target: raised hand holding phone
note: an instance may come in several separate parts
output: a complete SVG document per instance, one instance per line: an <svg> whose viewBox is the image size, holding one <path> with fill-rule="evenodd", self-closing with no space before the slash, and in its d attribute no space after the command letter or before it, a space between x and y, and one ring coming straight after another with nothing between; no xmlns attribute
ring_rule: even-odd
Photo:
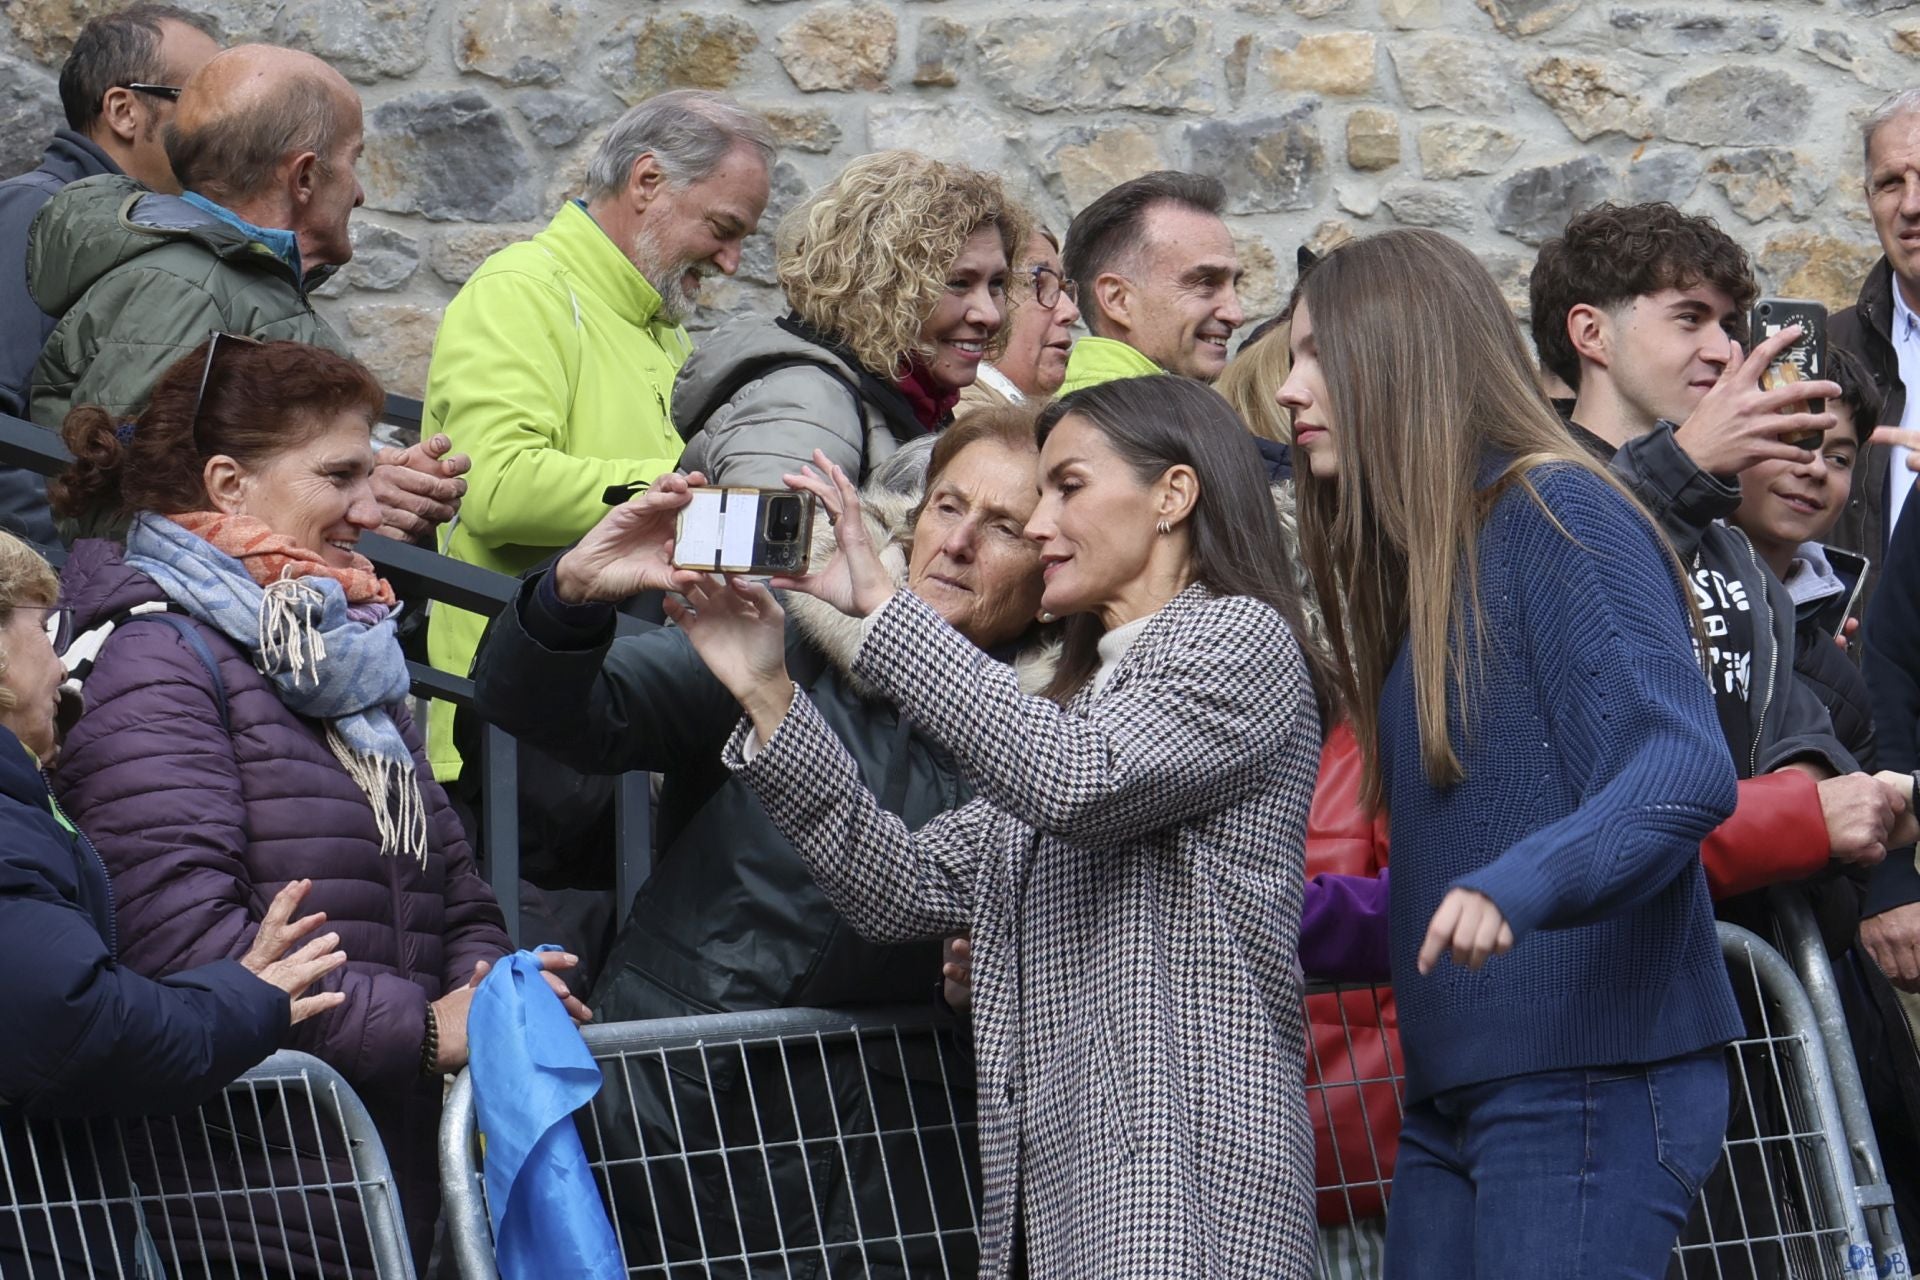
<svg viewBox="0 0 1920 1280"><path fill-rule="evenodd" d="M799 576L776 576L769 581L773 587L798 591L819 598L845 614L863 618L881 609L893 595L897 585L873 548L865 522L860 516L859 494L847 474L817 449L811 466L783 477L791 489L813 495L834 527L836 553L822 569Z"/></svg>
<svg viewBox="0 0 1920 1280"><path fill-rule="evenodd" d="M1764 375L1803 335L1799 326L1788 326L1745 352L1735 342L1719 378L1676 431L1676 440L1700 469L1716 476L1733 476L1759 462L1771 460L1803 462L1809 451L1789 442L1822 434L1838 421L1833 413L1808 413L1806 402L1812 399L1829 400L1840 398L1842 388L1829 381L1810 381L1769 389L1761 386Z"/></svg>
<svg viewBox="0 0 1920 1280"><path fill-rule="evenodd" d="M672 590L674 539L678 514L691 500L691 490L705 482L697 471L685 477L674 473L660 478L647 491L610 510L582 540L560 558L554 569L554 587L561 600L571 603L622 601L647 590Z"/></svg>

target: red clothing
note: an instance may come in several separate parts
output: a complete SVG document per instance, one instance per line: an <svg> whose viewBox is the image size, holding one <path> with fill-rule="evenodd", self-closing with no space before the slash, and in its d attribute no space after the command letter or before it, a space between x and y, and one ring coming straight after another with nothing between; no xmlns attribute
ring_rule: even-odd
<svg viewBox="0 0 1920 1280"><path fill-rule="evenodd" d="M908 402L921 426L930 431L937 430L946 423L960 398L960 391L945 388L934 382L926 364L916 355L911 360L908 373L895 380L895 385Z"/></svg>

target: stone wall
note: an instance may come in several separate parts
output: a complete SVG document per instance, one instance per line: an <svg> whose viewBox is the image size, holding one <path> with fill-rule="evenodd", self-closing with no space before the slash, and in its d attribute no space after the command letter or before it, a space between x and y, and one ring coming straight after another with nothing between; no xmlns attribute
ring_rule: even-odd
<svg viewBox="0 0 1920 1280"><path fill-rule="evenodd" d="M1001 170L1056 228L1112 182L1168 165L1215 172L1227 183L1251 317L1270 313L1291 283L1294 248L1397 224L1439 227L1471 243L1521 308L1533 248L1579 207L1605 197L1669 199L1716 217L1756 253L1769 290L1844 304L1877 254L1860 195L1858 118L1888 91L1920 83L1920 0L1194 0L1181 4L974 0L200 0L230 39L268 39L313 50L358 83L367 106L366 208L354 217L355 261L323 291L325 311L397 390L419 391L439 310L489 251L535 230L577 185L596 141L625 105L672 86L724 89L767 112L785 143L766 224L853 155L904 146ZM0 172L28 167L57 114L51 79L79 23L119 0L0 0ZM735 279L711 283L701 321L778 303L763 236Z"/></svg>

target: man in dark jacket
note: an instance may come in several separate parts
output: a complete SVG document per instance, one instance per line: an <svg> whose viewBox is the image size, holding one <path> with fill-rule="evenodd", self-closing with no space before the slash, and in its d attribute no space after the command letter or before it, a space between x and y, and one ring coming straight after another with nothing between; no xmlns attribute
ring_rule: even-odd
<svg viewBox="0 0 1920 1280"><path fill-rule="evenodd" d="M1834 544L1868 557L1872 561L1867 589L1869 604L1879 575L1892 560L1893 530L1912 488L1920 458L1920 397L1908 397L1909 382L1920 377L1920 230L1920 90L1906 90L1887 99L1863 121L1865 193L1884 255L1866 276L1855 305L1837 313L1830 324L1830 345L1851 351L1866 364L1884 401L1876 421L1887 429L1874 431L1859 466L1848 507L1833 535Z"/></svg>
<svg viewBox="0 0 1920 1280"><path fill-rule="evenodd" d="M313 310L309 291L352 257L348 219L364 197L354 172L363 144L359 96L341 74L307 53L249 44L215 55L183 88L176 117L164 132L167 156L185 192L178 196L149 192L130 176L101 175L73 183L51 199L33 221L27 260L28 289L42 311L60 316L33 371L31 418L56 432L73 406L87 402L127 418L137 414L161 373L217 330L265 340L288 339L347 353L345 341ZM373 481L385 518L382 533L418 539L455 515L467 463L441 436L404 450L382 451ZM85 525L82 534L109 531L102 521Z"/></svg>
<svg viewBox="0 0 1920 1280"><path fill-rule="evenodd" d="M161 128L171 117L179 87L219 51L209 23L201 16L166 5L142 4L91 20L81 30L59 77L67 127L56 132L38 168L0 183L0 414L26 415L31 371L58 317L42 312L28 292L25 270L29 225L48 200L68 183L100 174L123 174L156 191L178 191L161 139ZM46 511L43 481L31 472L0 467L0 524L45 550L53 541L53 525Z"/></svg>
<svg viewBox="0 0 1920 1280"><path fill-rule="evenodd" d="M1836 415L1803 413L1794 396L1839 401L1843 387L1811 382L1785 395L1760 388L1760 372L1794 334L1776 335L1736 362L1736 341L1757 291L1745 253L1710 220L1660 205L1602 206L1572 220L1561 238L1544 245L1531 279L1532 326L1543 364L1577 391L1571 425L1577 437L1648 505L1689 573L1705 629L1716 708L1743 782L1736 818L1760 805L1820 809L1833 862L1815 858L1793 882L1807 892L1831 954L1844 959L1855 939L1862 869L1876 879L1897 861L1885 855L1906 799L1866 773L1837 737L1822 697L1796 670L1800 625L1795 600L1745 533L1727 522L1741 503L1740 475L1762 463L1819 468L1820 456L1786 441L1837 426ZM1765 933L1772 913L1765 892L1723 899L1715 914ZM1735 1164L1733 1194L1751 1205L1767 1171L1745 1159ZM1715 1263L1735 1275L1776 1275L1768 1264L1717 1253ZM1735 1103L1736 1133L1767 1108L1765 1097L1743 1097ZM1709 1219L1718 1222L1739 1212L1722 1190L1709 1199ZM1771 823L1752 828L1758 857L1779 839Z"/></svg>

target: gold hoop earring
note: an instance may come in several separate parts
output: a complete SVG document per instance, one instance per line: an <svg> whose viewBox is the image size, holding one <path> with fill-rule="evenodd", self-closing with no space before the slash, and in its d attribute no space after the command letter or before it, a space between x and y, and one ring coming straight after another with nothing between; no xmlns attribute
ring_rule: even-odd
<svg viewBox="0 0 1920 1280"><path fill-rule="evenodd" d="M1168 519L1162 518L1157 522L1156 526L1157 532L1161 535L1169 535L1172 531L1172 525Z"/></svg>

